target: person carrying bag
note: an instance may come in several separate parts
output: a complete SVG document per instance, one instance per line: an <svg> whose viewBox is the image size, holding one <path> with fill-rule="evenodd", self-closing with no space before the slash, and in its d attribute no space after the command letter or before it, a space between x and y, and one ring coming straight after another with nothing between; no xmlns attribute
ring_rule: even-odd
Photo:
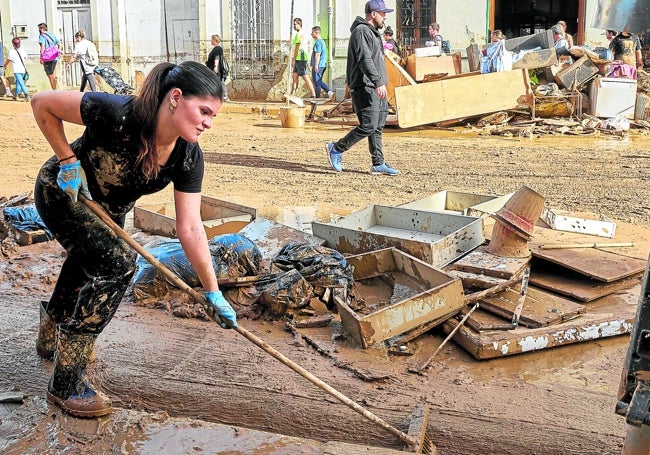
<svg viewBox="0 0 650 455"><path fill-rule="evenodd" d="M30 101L30 96L24 83L29 77L24 60L26 57L25 51L21 49L21 39L14 37L12 40L13 49L10 50L4 65L5 70L9 63L11 63L13 68L14 77L16 85L16 90L12 100L17 100L19 94L23 93L26 101Z"/></svg>
<svg viewBox="0 0 650 455"><path fill-rule="evenodd" d="M57 89L57 82L54 73L58 59L61 55L60 42L58 38L47 31L48 29L46 22L38 24L39 34L38 42L40 47L40 59L50 83L52 89Z"/></svg>

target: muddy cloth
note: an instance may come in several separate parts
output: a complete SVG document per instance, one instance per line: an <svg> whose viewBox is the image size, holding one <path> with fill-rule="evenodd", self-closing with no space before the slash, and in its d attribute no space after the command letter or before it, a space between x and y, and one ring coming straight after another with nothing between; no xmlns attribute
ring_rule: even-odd
<svg viewBox="0 0 650 455"><path fill-rule="evenodd" d="M3 208L3 214L5 222L6 222L16 229L24 231L33 231L43 229L51 240L52 236L42 220L35 207L31 205L8 207Z"/></svg>
<svg viewBox="0 0 650 455"><path fill-rule="evenodd" d="M257 282L250 286L244 287L238 287L224 291L224 295L233 306L239 317L245 316L255 319L259 317L267 310L276 317L282 317L290 310L302 308L307 306L313 293L313 288L296 269L263 275Z"/></svg>
<svg viewBox="0 0 650 455"><path fill-rule="evenodd" d="M35 205L44 223L68 253L46 310L49 315L72 331L99 334L113 316L126 290L135 270L135 255L124 241L118 238L112 230L83 204L73 203L57 184L59 165L54 156L43 165L38 175L34 192ZM168 162L155 178L146 179L137 160L138 151L135 139L140 128L133 118L133 97L94 92L84 94L80 106L81 118L86 128L81 137L72 143L71 147L85 171L92 197L118 225L124 226L124 217L140 196L160 191L172 182L175 190L190 193L200 193L203 174L203 157L200 146L178 139Z"/></svg>
<svg viewBox="0 0 650 455"><path fill-rule="evenodd" d="M325 247L305 243L289 242L279 251L272 260L272 267L285 271L295 268L313 287L334 288L351 288L353 281L353 268L338 251Z"/></svg>
<svg viewBox="0 0 650 455"><path fill-rule="evenodd" d="M209 243L213 264L217 278L230 278L259 275L262 258L261 250L249 239L241 234L224 234L212 238ZM190 263L178 239L172 239L161 237L147 243L144 247L152 256L169 269L191 287L200 287L200 280ZM133 288L135 300L143 300L152 297L163 297L168 293L171 285L162 273L142 257L138 255L136 263L137 269L133 279Z"/></svg>
<svg viewBox="0 0 650 455"><path fill-rule="evenodd" d="M94 70L94 73L98 74L110 87L114 89L114 93L118 95L130 95L135 89L125 82L119 73L115 70L113 68L101 66L97 66Z"/></svg>

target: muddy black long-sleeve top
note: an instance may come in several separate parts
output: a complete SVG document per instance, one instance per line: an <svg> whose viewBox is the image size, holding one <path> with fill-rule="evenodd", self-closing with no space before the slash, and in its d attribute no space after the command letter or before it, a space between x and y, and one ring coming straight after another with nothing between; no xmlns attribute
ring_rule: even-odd
<svg viewBox="0 0 650 455"><path fill-rule="evenodd" d="M147 179L142 170L142 163L136 162L139 152L136 145L136 139L140 133L141 125L135 122L133 113L134 97L117 95L99 92L89 92L83 96L81 104L81 117L86 128L82 136L71 144L71 148L80 161L86 175L90 192L95 200L103 203L112 217L122 216L130 210L141 196L157 192L165 188L169 183L173 183L175 190L190 193L200 193L204 169L204 164L202 151L197 143L191 144L179 137L168 161L155 178Z"/></svg>

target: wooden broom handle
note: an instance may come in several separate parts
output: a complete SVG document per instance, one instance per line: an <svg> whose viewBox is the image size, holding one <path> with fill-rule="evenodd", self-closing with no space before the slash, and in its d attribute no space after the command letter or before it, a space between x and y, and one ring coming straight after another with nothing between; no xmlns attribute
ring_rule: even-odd
<svg viewBox="0 0 650 455"><path fill-rule="evenodd" d="M252 333L240 326L233 328L227 320L221 319L241 335L315 385L328 393L341 402L376 424L382 427L397 437L412 449L417 450L418 442L414 438L392 426L345 395L329 385L285 356ZM83 203L96 215L100 218L123 240L148 261L177 287L184 291L204 306L208 306L208 302L204 295L195 290L154 257L141 245L137 242L116 223L112 220L99 204L79 194L78 198Z"/></svg>

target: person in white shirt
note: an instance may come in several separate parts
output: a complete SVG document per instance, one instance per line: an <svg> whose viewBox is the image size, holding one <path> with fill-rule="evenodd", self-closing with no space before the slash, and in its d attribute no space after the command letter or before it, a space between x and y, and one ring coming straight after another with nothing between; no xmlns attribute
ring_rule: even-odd
<svg viewBox="0 0 650 455"><path fill-rule="evenodd" d="M74 61L79 61L81 67L82 75L80 90L81 92L85 91L86 83L88 83L92 92L97 91L94 75L94 71L98 63L97 51L94 43L86 39L85 31L81 29L75 33L75 40L76 42L73 53L70 58L66 66L69 68Z"/></svg>
<svg viewBox="0 0 650 455"><path fill-rule="evenodd" d="M21 47L21 40L16 37L12 39L13 50L12 48L9 52L4 65L5 70L10 62L12 65L16 86L16 90L13 99L17 100L18 95L22 92L26 100L30 101L30 96L25 85L25 77L27 73L25 62L27 58L27 54Z"/></svg>

